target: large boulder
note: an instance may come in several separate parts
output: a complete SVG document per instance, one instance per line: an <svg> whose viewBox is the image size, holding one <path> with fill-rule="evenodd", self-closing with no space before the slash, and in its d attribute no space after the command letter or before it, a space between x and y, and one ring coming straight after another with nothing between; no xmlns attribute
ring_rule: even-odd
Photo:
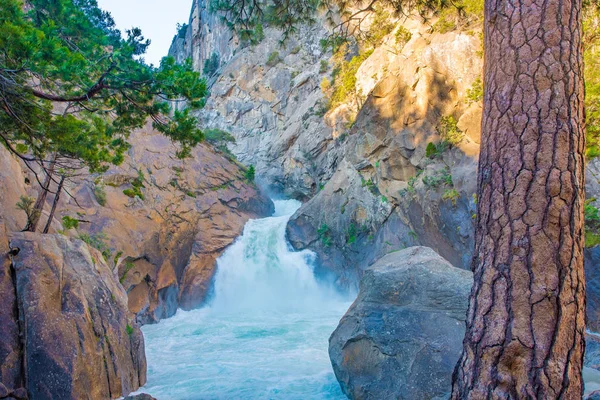
<svg viewBox="0 0 600 400"><path fill-rule="evenodd" d="M412 247L404 250L386 255L365 271L358 296L331 336L329 342L329 353L335 374L345 394L353 399L431 399L446 396L450 392L452 372L460 354L465 330L465 320L468 298L472 282L472 273L454 267L431 249L424 247Z"/></svg>
<svg viewBox="0 0 600 400"><path fill-rule="evenodd" d="M146 365L143 336L127 306L127 294L101 254L80 240L70 240L62 235L43 235L35 233L15 233L10 239L12 291L3 292L3 303L10 305L15 297L17 306L11 316L2 314L1 326L11 327L18 323L20 330L19 354L23 362L13 363L18 370L5 371L3 358L2 382L9 389L17 389L14 384L25 382L29 399L80 399L84 398L101 399L116 398L136 390L146 382ZM14 377L15 373L19 377L17 382Z"/></svg>

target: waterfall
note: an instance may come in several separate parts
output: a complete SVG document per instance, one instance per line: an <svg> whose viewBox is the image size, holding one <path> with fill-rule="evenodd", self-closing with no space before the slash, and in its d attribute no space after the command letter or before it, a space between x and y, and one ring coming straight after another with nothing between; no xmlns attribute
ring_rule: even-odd
<svg viewBox="0 0 600 400"><path fill-rule="evenodd" d="M275 214L271 217L249 221L237 241L228 248L218 260L212 297L204 308L188 312L180 311L173 317L157 324L143 327L148 363L148 383L140 390L161 399L344 399L332 370L327 352L329 336L350 304L349 299L330 286L317 281L313 272L315 254L309 251L294 252L285 238L285 228L290 217L301 205L295 200L277 200L275 204Z"/></svg>

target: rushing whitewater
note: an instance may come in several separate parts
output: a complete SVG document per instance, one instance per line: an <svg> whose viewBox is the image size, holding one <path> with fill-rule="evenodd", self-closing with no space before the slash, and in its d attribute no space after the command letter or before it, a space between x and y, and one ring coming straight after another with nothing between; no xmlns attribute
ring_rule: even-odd
<svg viewBox="0 0 600 400"><path fill-rule="evenodd" d="M333 288L316 280L313 271L314 254L308 251L294 252L285 238L285 227L290 217L301 205L295 200L275 201L275 213L272 217L250 221L246 224L243 234L217 261L218 268L214 283L214 294L206 307L189 312L180 311L172 318L144 327L148 365L148 383L140 390L160 399L344 399L333 373L327 352L329 336L348 307L350 302Z"/></svg>

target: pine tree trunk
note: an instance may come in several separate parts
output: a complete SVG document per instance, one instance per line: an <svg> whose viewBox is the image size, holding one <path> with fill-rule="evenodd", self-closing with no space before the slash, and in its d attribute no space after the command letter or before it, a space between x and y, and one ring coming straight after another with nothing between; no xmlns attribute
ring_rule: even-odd
<svg viewBox="0 0 600 400"><path fill-rule="evenodd" d="M52 181L52 177L54 170L54 165L55 155L49 163L48 169L46 171L46 176L42 186L41 191L38 196L34 205L34 211L33 216L28 222L24 230L24 231L35 232L40 219L42 214L43 208L45 204L48 192Z"/></svg>
<svg viewBox="0 0 600 400"><path fill-rule="evenodd" d="M59 201L65 178L65 176L62 176L58 185L53 203L49 217L43 231L44 234L48 233L50 227Z"/></svg>
<svg viewBox="0 0 600 400"><path fill-rule="evenodd" d="M581 0L529 0L518 2L503 0L485 0L485 26L484 109L478 177L478 211L473 265L474 281L467 318L467 329L462 354L454 373L452 399L477 399L492 398L581 399L583 393L582 368L585 343L585 287L583 263L584 153L585 146L583 101L584 97L581 40Z"/></svg>

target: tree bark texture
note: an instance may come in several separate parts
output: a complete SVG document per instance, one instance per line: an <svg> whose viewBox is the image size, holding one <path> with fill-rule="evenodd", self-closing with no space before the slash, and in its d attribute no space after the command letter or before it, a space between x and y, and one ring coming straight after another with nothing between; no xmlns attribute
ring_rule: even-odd
<svg viewBox="0 0 600 400"><path fill-rule="evenodd" d="M484 108L478 178L478 210L473 264L474 284L470 298L463 352L454 372L452 399L581 399L583 394L582 369L585 342L584 217L584 97L582 47L581 0L525 0L519 1L485 0L485 19Z"/></svg>
<svg viewBox="0 0 600 400"><path fill-rule="evenodd" d="M60 180L56 191L54 199L48 219L43 231L44 234L47 234L51 225L58 203L60 199L60 195L62 190L65 178L64 174Z"/></svg>
<svg viewBox="0 0 600 400"><path fill-rule="evenodd" d="M43 185L34 205L34 213L32 218L28 221L27 225L23 231L35 232L43 211L49 189L52 182L52 176L54 172L55 160L55 154L49 164L48 168L45 170L46 176Z"/></svg>

